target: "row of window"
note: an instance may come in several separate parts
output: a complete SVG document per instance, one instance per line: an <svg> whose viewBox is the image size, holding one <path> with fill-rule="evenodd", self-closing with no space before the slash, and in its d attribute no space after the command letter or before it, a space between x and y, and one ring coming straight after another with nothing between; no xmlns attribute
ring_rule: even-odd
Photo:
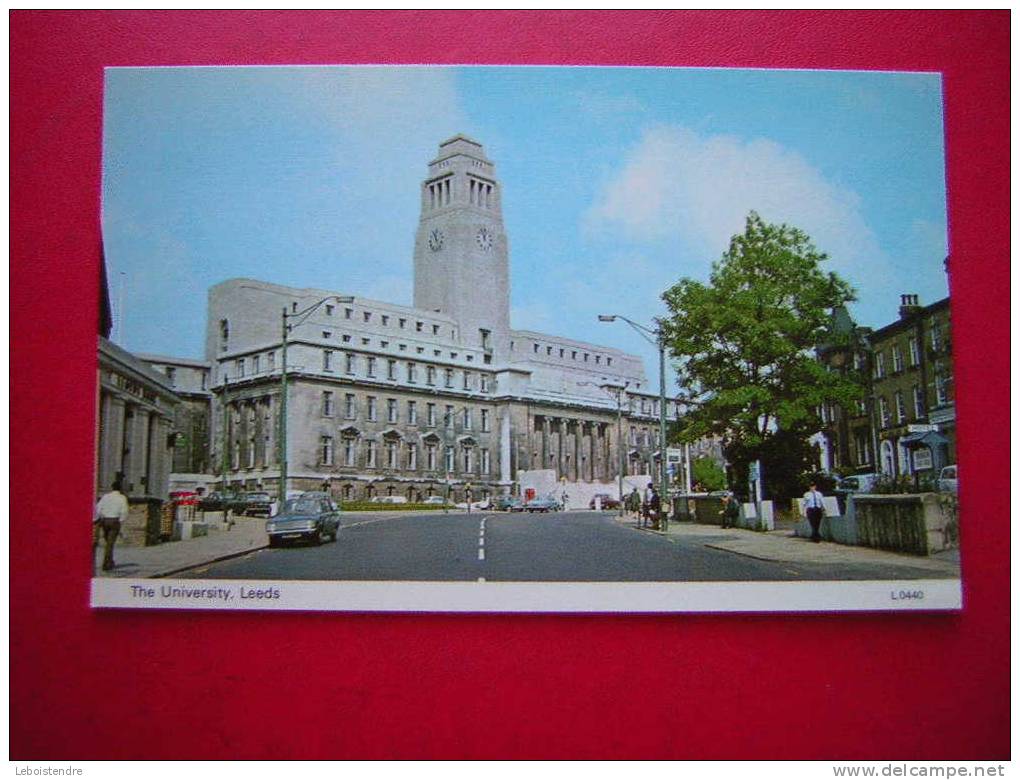
<svg viewBox="0 0 1020 780"><path fill-rule="evenodd" d="M907 358L909 367L917 367L921 361L920 347L917 337L913 335L907 339ZM904 354L900 344L893 344L888 351L890 358L891 369L894 374L904 371ZM929 334L931 349L936 353L941 350L944 342L941 325L936 321L931 323ZM874 378L881 378L886 376L886 349L875 352L873 372ZM857 363L857 357L855 354L855 367L860 367Z"/></svg>
<svg viewBox="0 0 1020 780"><path fill-rule="evenodd" d="M445 405L442 418L444 427L453 428L458 420L464 430L473 430L474 410L464 406L458 415L453 405ZM330 417L336 416L335 391L322 391L321 408L323 416ZM344 418L350 420L358 419L358 400L356 394L348 393L344 395ZM386 422L396 424L401 422L398 399L390 398L385 400ZM406 405L406 423L412 425L419 425L419 406L417 400L407 400ZM366 396L366 419L373 422L378 421L379 399L374 396ZM438 405L434 403L425 403L425 427L436 427L438 418ZM491 409L479 409L480 432L487 432L491 431Z"/></svg>
<svg viewBox="0 0 1020 780"><path fill-rule="evenodd" d="M378 349L390 349L390 341L381 338L378 342ZM368 337L360 337L361 347L372 347L372 339ZM324 340L333 339L333 332L329 330L322 330L321 335ZM353 337L348 334L341 334L341 343L353 343ZM443 358L443 349L432 348L432 357ZM456 360L460 358L460 353L452 350L448 352L449 359ZM425 346L415 346L415 354L424 355L426 351ZM408 351L408 345L404 343L398 343L397 347L400 352ZM473 362L475 356L469 352L464 355L466 362ZM488 347L485 341L489 331L482 331L483 336L483 347Z"/></svg>
<svg viewBox="0 0 1020 780"><path fill-rule="evenodd" d="M552 357L557 356L562 359L567 359L569 354L569 360L576 361L580 358L581 362L589 362L593 361L596 365L601 365L612 366L614 359L610 356L604 356L600 354L594 354L580 350L554 345L544 345L544 355ZM532 342L532 348L533 354L539 355L543 354L543 346L537 342ZM511 351L516 351L516 342L511 340L510 345Z"/></svg>
<svg viewBox="0 0 1020 780"><path fill-rule="evenodd" d="M886 428L893 424L893 413L897 424L904 424L907 420L907 411L906 400L902 391L898 390L893 393L892 407L885 396L878 397L878 408L881 427ZM917 420L926 418L925 398L923 390L919 385L914 385L912 391L913 419ZM940 406L948 402L948 378L938 374L935 378L935 392L936 404Z"/></svg>
<svg viewBox="0 0 1020 780"><path fill-rule="evenodd" d="M382 455L382 468L393 470L417 471L419 467L419 447L417 443L402 443L398 441L384 441L380 452L379 442L369 439L363 440L353 436L342 436L340 447L340 464L336 463L335 441L333 436L323 434L320 438L319 453L319 466L342 465L346 467L355 467L361 462L365 468L380 468L380 455ZM448 446L442 448L442 469L449 473L458 473L488 475L491 469L490 452L488 448L477 449L473 446L461 445L459 460L456 447ZM426 443L424 447L424 468L428 471L437 471L440 467L440 444Z"/></svg>
<svg viewBox="0 0 1020 780"><path fill-rule="evenodd" d="M364 377L369 378L384 378L390 381L399 381L400 377L399 361L395 359L382 360L370 356L364 358ZM460 373L460 389L467 391L477 390L483 393L488 393L490 389L490 376L482 373L477 374L477 388L475 373L463 369ZM359 356L351 353L339 353L343 360L343 373L357 376L360 366ZM420 364L408 361L404 365L403 379L409 384L417 384L421 378ZM336 355L332 350L324 350L322 354L322 371L331 373L337 370ZM436 386L440 375L438 367L431 365L424 365L424 385L429 386ZM442 370L442 387L453 390L457 385L455 369L446 368Z"/></svg>

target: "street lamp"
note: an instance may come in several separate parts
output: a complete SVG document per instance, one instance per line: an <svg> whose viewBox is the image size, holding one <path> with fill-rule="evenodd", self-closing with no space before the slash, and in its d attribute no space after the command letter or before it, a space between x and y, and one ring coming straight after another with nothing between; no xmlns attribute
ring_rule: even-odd
<svg viewBox="0 0 1020 780"><path fill-rule="evenodd" d="M348 296L331 295L323 298L305 309L295 312L288 312L285 306L282 311L281 386L280 437L280 459L279 498L281 508L287 497L288 444L287 435L288 379L287 352L289 334L296 327L304 323L318 307L329 301L346 304L354 302L354 297Z"/></svg>
<svg viewBox="0 0 1020 780"><path fill-rule="evenodd" d="M668 501L668 488L666 466L666 407L665 384L665 340L661 322L657 318L653 329L635 322L622 315L598 315L599 322L613 322L618 319L622 320L632 327L639 335L658 349L659 355L659 425L660 429L659 442L659 465L660 501ZM668 512L662 511L661 529L665 531L668 524Z"/></svg>
<svg viewBox="0 0 1020 780"><path fill-rule="evenodd" d="M618 513L621 517L625 514L623 487L623 479L625 468L625 453L623 442L622 410L623 406L623 396L630 383L629 380L622 385L612 383L598 384L591 382L579 382L578 386L596 386L615 398L617 405L618 441L619 458L618 469L618 484L619 502Z"/></svg>

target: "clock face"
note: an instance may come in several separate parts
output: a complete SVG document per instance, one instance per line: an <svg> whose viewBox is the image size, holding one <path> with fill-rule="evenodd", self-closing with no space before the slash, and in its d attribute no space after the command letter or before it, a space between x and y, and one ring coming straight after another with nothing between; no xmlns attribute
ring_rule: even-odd
<svg viewBox="0 0 1020 780"><path fill-rule="evenodd" d="M432 251L438 251L442 248L444 240L444 236L441 230L437 229L433 229L430 233L428 239L428 245Z"/></svg>
<svg viewBox="0 0 1020 780"><path fill-rule="evenodd" d="M487 251L491 249L493 245L493 235L487 228L483 227L479 229L476 238L477 244L483 251Z"/></svg>

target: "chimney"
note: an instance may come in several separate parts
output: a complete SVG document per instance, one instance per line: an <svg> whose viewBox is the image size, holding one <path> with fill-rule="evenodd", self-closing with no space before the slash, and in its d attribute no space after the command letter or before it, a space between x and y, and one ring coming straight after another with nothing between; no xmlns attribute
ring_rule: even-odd
<svg viewBox="0 0 1020 780"><path fill-rule="evenodd" d="M901 302L899 310L899 315L901 319L907 319L919 312L921 308L919 301L919 296L916 294L901 294Z"/></svg>

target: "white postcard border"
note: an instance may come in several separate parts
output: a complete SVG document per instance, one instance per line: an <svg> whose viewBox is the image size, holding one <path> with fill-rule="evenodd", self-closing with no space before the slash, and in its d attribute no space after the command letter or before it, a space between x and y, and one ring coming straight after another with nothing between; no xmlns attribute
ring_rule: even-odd
<svg viewBox="0 0 1020 780"><path fill-rule="evenodd" d="M950 611L962 609L962 587L960 579L865 581L733 582L668 582L600 583L324 581L94 578L91 583L91 606L101 608L184 609L262 611L572 613L752 613L896 611Z"/></svg>

